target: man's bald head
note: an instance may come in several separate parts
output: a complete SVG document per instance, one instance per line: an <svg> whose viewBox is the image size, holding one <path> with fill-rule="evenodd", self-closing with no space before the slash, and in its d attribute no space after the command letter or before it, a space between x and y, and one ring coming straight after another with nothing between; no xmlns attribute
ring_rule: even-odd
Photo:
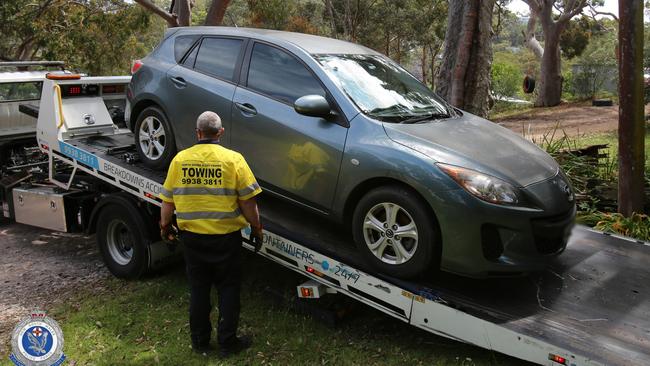
<svg viewBox="0 0 650 366"><path fill-rule="evenodd" d="M198 130L202 132L203 136L206 138L211 138L218 137L222 129L222 124L221 119L217 113L210 111L205 111L198 117L196 126Z"/></svg>

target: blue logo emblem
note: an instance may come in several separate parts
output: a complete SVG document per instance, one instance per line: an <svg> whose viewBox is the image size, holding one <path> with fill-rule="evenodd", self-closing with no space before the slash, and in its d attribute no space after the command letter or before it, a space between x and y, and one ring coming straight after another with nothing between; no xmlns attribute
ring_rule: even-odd
<svg viewBox="0 0 650 366"><path fill-rule="evenodd" d="M53 344L53 339L47 329L39 326L34 326L29 328L23 333L22 342L22 347L26 352L28 354L34 357L38 357L48 353L51 349Z"/></svg>
<svg viewBox="0 0 650 366"><path fill-rule="evenodd" d="M56 321L48 317L42 312L35 311L16 325L12 335L12 353L9 358L17 366L31 365L56 366L62 364L65 359L63 352L63 335L61 329Z"/></svg>
<svg viewBox="0 0 650 366"><path fill-rule="evenodd" d="M329 264L326 260L322 261L321 266L323 269L323 270L327 271L329 268Z"/></svg>

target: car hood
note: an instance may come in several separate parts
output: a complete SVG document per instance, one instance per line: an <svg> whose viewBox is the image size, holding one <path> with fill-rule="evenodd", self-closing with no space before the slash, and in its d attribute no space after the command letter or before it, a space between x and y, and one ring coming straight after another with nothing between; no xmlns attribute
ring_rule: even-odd
<svg viewBox="0 0 650 366"><path fill-rule="evenodd" d="M428 156L435 161L464 167L505 179L521 187L552 177L558 172L559 166L551 156L534 144L513 132L485 119L464 112L463 116L414 124L404 124L384 123L384 129L390 139Z"/></svg>

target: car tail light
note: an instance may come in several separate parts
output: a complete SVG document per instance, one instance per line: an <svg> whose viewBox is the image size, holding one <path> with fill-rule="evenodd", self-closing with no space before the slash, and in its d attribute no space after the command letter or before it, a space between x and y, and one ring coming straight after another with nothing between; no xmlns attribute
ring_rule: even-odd
<svg viewBox="0 0 650 366"><path fill-rule="evenodd" d="M131 70L131 73L132 75L136 73L140 68L143 64L144 63L140 60L135 60L133 63Z"/></svg>

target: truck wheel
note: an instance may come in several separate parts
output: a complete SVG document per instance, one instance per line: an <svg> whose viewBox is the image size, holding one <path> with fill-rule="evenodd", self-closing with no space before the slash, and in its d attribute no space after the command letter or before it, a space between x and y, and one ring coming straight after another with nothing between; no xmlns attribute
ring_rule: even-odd
<svg viewBox="0 0 650 366"><path fill-rule="evenodd" d="M440 245L437 233L437 223L431 216L426 206L417 195L407 188L398 186L385 186L371 191L360 200L353 214L353 234L356 245L367 261L382 273L400 278L409 278L419 275L429 269L435 254L439 252Z"/></svg>
<svg viewBox="0 0 650 366"><path fill-rule="evenodd" d="M106 265L111 273L118 278L132 279L140 276L147 271L148 263L148 253L150 241L143 232L144 224L140 218L135 217L125 208L119 205L112 204L103 208L99 214L97 221L97 240L101 254Z"/></svg>
<svg viewBox="0 0 650 366"><path fill-rule="evenodd" d="M176 152L175 141L171 127L164 113L157 107L152 106L143 110L138 117L135 126L134 132L136 148L143 163L152 168L161 169L167 168Z"/></svg>

